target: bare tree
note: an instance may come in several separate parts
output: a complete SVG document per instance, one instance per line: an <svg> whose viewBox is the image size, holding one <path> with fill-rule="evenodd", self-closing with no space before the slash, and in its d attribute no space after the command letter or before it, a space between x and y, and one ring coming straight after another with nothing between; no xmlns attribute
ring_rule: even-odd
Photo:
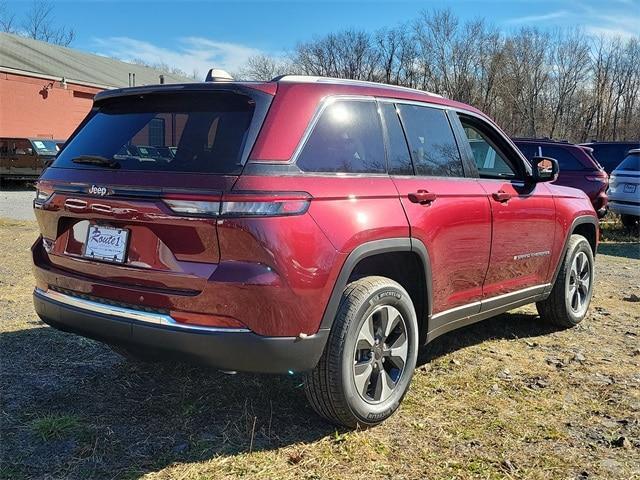
<svg viewBox="0 0 640 480"><path fill-rule="evenodd" d="M277 76L281 75L294 73L293 67L286 60L274 58L263 54L250 57L247 61L246 64L234 77L250 80L268 81Z"/></svg>
<svg viewBox="0 0 640 480"><path fill-rule="evenodd" d="M9 10L8 5L6 1L0 1L0 31L10 33L16 33L17 28L16 30L15 14Z"/></svg>
<svg viewBox="0 0 640 480"><path fill-rule="evenodd" d="M31 38L63 46L67 46L71 44L75 37L74 29L62 26L58 27L54 26L54 4L47 0L34 0L24 19L22 26L25 35Z"/></svg>

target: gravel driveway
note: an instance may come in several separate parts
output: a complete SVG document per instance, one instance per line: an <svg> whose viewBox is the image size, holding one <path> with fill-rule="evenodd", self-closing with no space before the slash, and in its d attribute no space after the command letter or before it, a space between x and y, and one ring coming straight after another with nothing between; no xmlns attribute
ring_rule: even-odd
<svg viewBox="0 0 640 480"><path fill-rule="evenodd" d="M35 220L33 212L32 201L35 195L35 189L29 184L20 184L4 185L0 186L0 217L18 220Z"/></svg>

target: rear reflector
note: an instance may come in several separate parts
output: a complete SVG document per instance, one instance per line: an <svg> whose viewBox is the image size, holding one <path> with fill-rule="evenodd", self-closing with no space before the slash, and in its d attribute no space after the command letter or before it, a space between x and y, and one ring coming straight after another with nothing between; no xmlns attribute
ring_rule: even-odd
<svg viewBox="0 0 640 480"><path fill-rule="evenodd" d="M163 198L164 203L174 212L189 216L236 217L257 217L297 215L305 213L309 207L311 196L304 192L270 192L268 193L240 193L226 194L221 198L217 196L213 196L206 198L199 196L190 197L186 194L176 195L169 195Z"/></svg>
<svg viewBox="0 0 640 480"><path fill-rule="evenodd" d="M198 326L225 328L240 328L244 329L247 327L237 320L231 317L224 316L203 314L190 312L174 311L170 311L170 316L177 322L183 324Z"/></svg>

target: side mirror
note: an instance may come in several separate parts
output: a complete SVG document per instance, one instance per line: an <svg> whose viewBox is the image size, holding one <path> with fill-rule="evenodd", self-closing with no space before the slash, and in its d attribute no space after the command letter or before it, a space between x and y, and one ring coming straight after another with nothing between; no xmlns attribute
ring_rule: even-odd
<svg viewBox="0 0 640 480"><path fill-rule="evenodd" d="M534 183L547 182L552 182L557 179L559 171L559 166L557 160L547 157L536 156L532 158L533 170L532 179Z"/></svg>

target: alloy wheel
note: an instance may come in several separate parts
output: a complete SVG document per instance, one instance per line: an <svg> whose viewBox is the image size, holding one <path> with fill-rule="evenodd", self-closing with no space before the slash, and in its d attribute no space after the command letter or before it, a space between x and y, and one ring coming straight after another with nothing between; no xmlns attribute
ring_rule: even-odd
<svg viewBox="0 0 640 480"><path fill-rule="evenodd" d="M571 310L576 314L581 314L587 308L591 286L591 266L587 255L581 251L575 257L571 265L567 290L567 294Z"/></svg>
<svg viewBox="0 0 640 480"><path fill-rule="evenodd" d="M384 305L378 307L365 319L360 328L355 347L353 367L353 376L356 388L362 399L369 403L380 403L389 398L398 384L403 374L408 355L408 349L409 345L405 320L400 312L392 306Z"/></svg>

